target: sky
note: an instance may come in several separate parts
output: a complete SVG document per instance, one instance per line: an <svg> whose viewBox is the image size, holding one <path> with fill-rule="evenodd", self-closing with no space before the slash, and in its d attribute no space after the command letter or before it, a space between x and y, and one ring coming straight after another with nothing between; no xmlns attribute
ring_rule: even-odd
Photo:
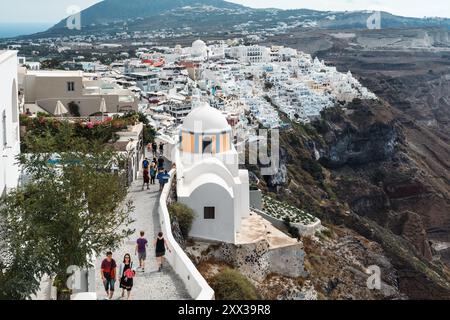
<svg viewBox="0 0 450 320"><path fill-rule="evenodd" d="M322 10L334 10L338 11L353 10L381 10L390 12L399 15L417 17L430 16L450 17L450 6L447 0L429 0L425 1L421 0L229 0L232 2L238 3L252 7L261 8L273 7L286 9L299 8L304 8ZM0 0L0 23L55 23L67 16L67 8L73 5L75 5L83 9L92 5L100 0Z"/></svg>

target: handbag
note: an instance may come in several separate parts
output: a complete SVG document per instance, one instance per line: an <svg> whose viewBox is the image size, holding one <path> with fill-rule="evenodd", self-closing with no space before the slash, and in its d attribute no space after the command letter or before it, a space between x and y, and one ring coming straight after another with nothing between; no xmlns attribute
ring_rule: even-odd
<svg viewBox="0 0 450 320"><path fill-rule="evenodd" d="M132 269L132 264L131 264L129 269L128 269L124 272L124 276L129 279L130 279L134 278L135 274L135 273Z"/></svg>

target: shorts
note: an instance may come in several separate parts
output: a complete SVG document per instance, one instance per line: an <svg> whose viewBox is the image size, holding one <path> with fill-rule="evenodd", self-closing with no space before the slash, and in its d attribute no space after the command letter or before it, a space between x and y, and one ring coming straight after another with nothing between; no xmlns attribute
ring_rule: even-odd
<svg viewBox="0 0 450 320"><path fill-rule="evenodd" d="M103 283L104 285L105 291L112 291L112 292L114 291L115 283L115 279L110 278L106 278L105 276L105 279Z"/></svg>
<svg viewBox="0 0 450 320"><path fill-rule="evenodd" d="M146 259L146 252L139 252L138 255L138 260L141 261L145 261Z"/></svg>
<svg viewBox="0 0 450 320"><path fill-rule="evenodd" d="M156 252L156 257L164 257L166 252L164 251L162 252Z"/></svg>

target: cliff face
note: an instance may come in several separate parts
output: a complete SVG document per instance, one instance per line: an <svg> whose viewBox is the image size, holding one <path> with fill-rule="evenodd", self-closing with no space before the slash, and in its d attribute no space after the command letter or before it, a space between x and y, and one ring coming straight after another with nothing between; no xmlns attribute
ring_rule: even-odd
<svg viewBox="0 0 450 320"><path fill-rule="evenodd" d="M326 110L320 119L311 125L292 124L292 128L281 133L282 163L287 169L287 179L266 179L266 191L283 200L288 201L316 215L332 228L338 225L354 232L367 241L373 241L380 245L381 254L392 265L392 269L384 268L384 272L396 275L397 279L394 286L409 298L428 299L441 298L450 299L450 272L437 251L430 246L430 239L448 240L449 230L449 186L444 182L448 173L427 165L431 161L445 163L444 150L437 151L441 147L430 143L417 149L417 141L410 138L410 124L401 119L390 105L381 101L354 101L344 109L336 108ZM341 269L347 256L343 255L329 261L331 269ZM431 149L440 160L426 158L419 152ZM314 255L326 244L312 246L310 253ZM312 273L317 272L317 266L311 263ZM353 249L348 249L347 254L352 252L357 255ZM426 135L422 135L420 139L426 139Z"/></svg>

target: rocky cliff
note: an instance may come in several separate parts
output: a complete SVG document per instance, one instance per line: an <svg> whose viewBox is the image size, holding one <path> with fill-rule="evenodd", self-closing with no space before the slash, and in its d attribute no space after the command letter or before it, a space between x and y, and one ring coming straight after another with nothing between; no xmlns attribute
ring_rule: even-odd
<svg viewBox="0 0 450 320"><path fill-rule="evenodd" d="M349 267L348 257L354 255L361 265L367 266L368 260L357 250L361 250L372 256L377 245L383 272L396 279L385 285L395 288L406 297L416 299L450 298L450 272L437 251L432 249L430 239L449 236L449 204L448 187L441 181L437 183L436 171L432 171L425 163L430 160L422 156L414 146L416 142L410 140L408 131L413 124L405 123L388 103L381 101L361 101L357 100L343 108L333 108L323 112L322 117L311 125L292 124L291 128L281 133L282 163L287 169L287 179L267 177L260 185L265 191L282 200L288 201L322 219L332 231L339 227L363 243L374 243L360 248L348 245L336 231L333 240L311 245L309 253L314 256L327 249L333 259L320 258L321 264L312 262L308 271L319 276L313 282L326 298L345 298L344 291L351 297L358 298L358 294L347 285L349 280L359 273ZM331 254L336 250L329 250L329 246L338 246L347 249L340 255ZM446 150L436 151L436 156L445 163ZM377 297L389 298L387 291ZM336 288L332 290L322 290L329 285ZM340 294L336 296L332 294L337 287ZM340 275L331 278L332 270ZM449 173L442 170L443 178ZM400 298L398 293L390 298ZM322 263L329 263L325 269Z"/></svg>

